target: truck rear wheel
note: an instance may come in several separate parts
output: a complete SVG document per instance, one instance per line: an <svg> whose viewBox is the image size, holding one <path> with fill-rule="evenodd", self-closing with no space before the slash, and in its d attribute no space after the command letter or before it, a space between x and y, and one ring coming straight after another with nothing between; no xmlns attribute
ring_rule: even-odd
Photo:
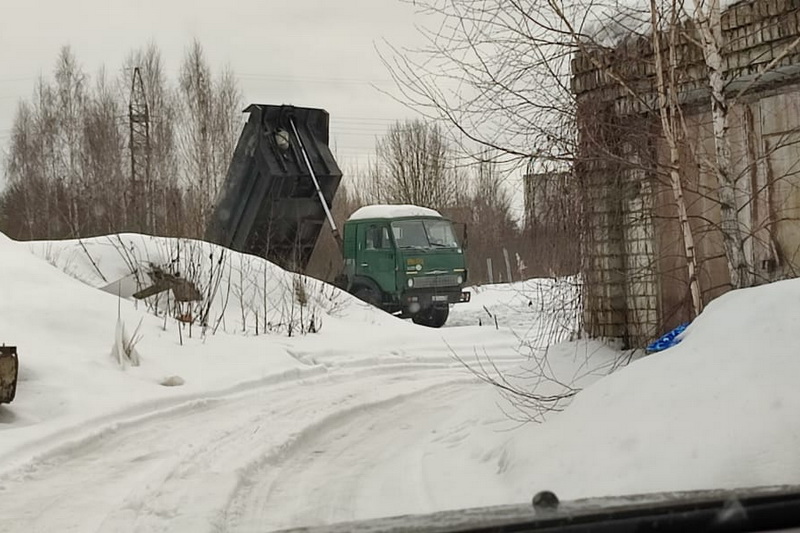
<svg viewBox="0 0 800 533"><path fill-rule="evenodd" d="M434 328L441 328L446 322L449 315L449 306L432 306L418 312L412 316L412 321L416 324Z"/></svg>

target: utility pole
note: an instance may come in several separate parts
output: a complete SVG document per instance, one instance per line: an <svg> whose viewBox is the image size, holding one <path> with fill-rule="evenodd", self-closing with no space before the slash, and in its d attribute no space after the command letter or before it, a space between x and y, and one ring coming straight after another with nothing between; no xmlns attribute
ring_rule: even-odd
<svg viewBox="0 0 800 533"><path fill-rule="evenodd" d="M150 189L150 116L144 88L139 67L135 67L133 71L129 104L130 139L129 144L131 160L131 197L129 202L128 225L135 231L141 232L152 230L149 223L150 215L147 205L151 193Z"/></svg>

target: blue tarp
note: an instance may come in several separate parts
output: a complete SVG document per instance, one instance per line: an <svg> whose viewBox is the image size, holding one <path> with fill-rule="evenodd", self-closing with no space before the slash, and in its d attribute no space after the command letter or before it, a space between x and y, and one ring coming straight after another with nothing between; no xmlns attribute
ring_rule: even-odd
<svg viewBox="0 0 800 533"><path fill-rule="evenodd" d="M677 337L688 327L689 323L688 322L680 325L646 347L647 353L653 353L665 350L679 343L681 341Z"/></svg>

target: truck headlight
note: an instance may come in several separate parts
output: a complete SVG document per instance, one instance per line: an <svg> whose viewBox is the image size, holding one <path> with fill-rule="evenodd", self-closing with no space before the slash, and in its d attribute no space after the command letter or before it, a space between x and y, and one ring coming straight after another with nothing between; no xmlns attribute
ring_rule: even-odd
<svg viewBox="0 0 800 533"><path fill-rule="evenodd" d="M463 283L463 278L460 274L458 277L457 275L457 284L460 285Z"/></svg>
<svg viewBox="0 0 800 533"><path fill-rule="evenodd" d="M413 287L414 283L414 282L413 278L409 278L407 282L408 287L411 288Z"/></svg>

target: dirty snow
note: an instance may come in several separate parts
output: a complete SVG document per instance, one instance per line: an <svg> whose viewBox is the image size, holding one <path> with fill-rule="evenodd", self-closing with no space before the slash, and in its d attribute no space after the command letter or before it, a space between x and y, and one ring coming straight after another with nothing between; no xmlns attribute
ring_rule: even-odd
<svg viewBox="0 0 800 533"><path fill-rule="evenodd" d="M453 307L448 327L433 331L381 313L319 282L290 274L262 260L221 250L208 244L135 235L48 243L17 243L0 236L0 342L19 345L22 368L17 400L0 408L0 531L251 531L485 505L527 502L536 490L553 489L562 499L655 491L800 482L800 462L794 456L800 441L800 396L794 385L800 366L796 328L800 281L789 281L720 297L686 332L682 344L619 369L624 354L605 342L574 340L576 280L542 280L473 288L473 302ZM137 303L126 297L146 283L149 263L161 265L226 298L204 309L215 328L182 325L163 314L173 305L164 296ZM501 371L510 384L545 395L583 388L572 401L557 401L551 414L519 409L473 375L457 359L496 378ZM118 320L131 332L140 324L139 367L111 358ZM519 425L525 417L544 420L544 424ZM183 304L194 317L205 308ZM310 314L317 327L308 332Z"/></svg>

